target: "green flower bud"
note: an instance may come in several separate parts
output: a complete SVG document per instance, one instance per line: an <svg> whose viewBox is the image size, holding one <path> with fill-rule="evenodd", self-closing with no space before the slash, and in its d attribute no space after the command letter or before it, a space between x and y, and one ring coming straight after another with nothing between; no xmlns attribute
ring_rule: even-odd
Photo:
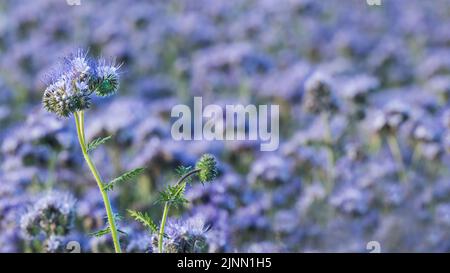
<svg viewBox="0 0 450 273"><path fill-rule="evenodd" d="M119 87L119 76L118 72L119 66L111 65L107 65L104 61L100 61L90 82L90 86L93 91L94 89L97 96L104 97L110 96L116 93Z"/></svg>
<svg viewBox="0 0 450 273"><path fill-rule="evenodd" d="M209 154L204 154L197 163L195 168L201 170L198 174L199 178L202 183L207 182L209 182L215 179L217 175L217 162L214 156Z"/></svg>

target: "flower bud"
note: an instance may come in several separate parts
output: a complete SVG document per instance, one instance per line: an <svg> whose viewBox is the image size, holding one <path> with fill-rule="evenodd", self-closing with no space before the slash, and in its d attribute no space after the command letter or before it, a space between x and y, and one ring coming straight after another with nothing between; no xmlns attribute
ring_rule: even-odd
<svg viewBox="0 0 450 273"><path fill-rule="evenodd" d="M202 183L207 182L209 182L216 178L217 174L217 163L215 157L209 154L204 154L197 163L195 168L201 170L198 174L199 178Z"/></svg>
<svg viewBox="0 0 450 273"><path fill-rule="evenodd" d="M119 66L105 64L107 63L102 59L96 67L93 75L90 81L90 88L95 91L96 95L102 97L106 97L112 95L116 93L119 87L119 76L118 72Z"/></svg>

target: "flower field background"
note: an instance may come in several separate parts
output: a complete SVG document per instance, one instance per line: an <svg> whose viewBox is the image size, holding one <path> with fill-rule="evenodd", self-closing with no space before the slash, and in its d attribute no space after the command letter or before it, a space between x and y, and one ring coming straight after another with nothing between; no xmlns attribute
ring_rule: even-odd
<svg viewBox="0 0 450 273"><path fill-rule="evenodd" d="M370 241L378 242L382 252L445 252L450 250L450 1L386 0L379 6L370 6L363 0L260 0L226 0L82 1L80 6L71 6L62 0L8 0L0 2L0 252L70 252L71 242L79 243L82 252L113 252L110 236L97 237L92 234L104 228L106 221L101 197L80 153L73 120L56 117L43 111L41 100L49 73L62 57L83 47L93 56L114 57L121 65L121 83L117 97L95 101L93 109L86 113L86 137L90 140L111 135L112 139L91 155L105 179L111 179L129 169L144 166L145 174L113 191L111 198L118 222L124 252L155 252L151 234L127 214L127 209L145 211L156 220L161 218L161 207L155 204L160 190L176 180L175 169L181 165L193 165L203 153L216 155L219 166L218 178L209 185L195 184L186 189L187 205L173 211L166 228L174 252L187 252L176 239L201 236L203 245L188 251L221 252L368 252L367 246ZM260 152L258 141L174 141L171 136L171 108L178 104L192 104L193 96L201 96L205 104L280 104L280 147L275 152Z"/></svg>

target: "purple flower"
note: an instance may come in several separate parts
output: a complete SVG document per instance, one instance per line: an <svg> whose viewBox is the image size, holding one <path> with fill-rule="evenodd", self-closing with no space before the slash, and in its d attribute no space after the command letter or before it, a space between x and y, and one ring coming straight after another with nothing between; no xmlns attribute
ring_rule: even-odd
<svg viewBox="0 0 450 273"><path fill-rule="evenodd" d="M163 243L163 253L197 253L206 252L208 249L208 242L207 238L205 234L209 228L204 226L203 220L196 218L191 218L185 221L173 221L169 219L166 226L165 231L167 237ZM158 236L157 234L153 236L153 247L157 250L158 242Z"/></svg>
<svg viewBox="0 0 450 273"><path fill-rule="evenodd" d="M66 235L72 227L75 215L75 199L70 195L64 193L54 192L50 192L35 203L34 206L30 208L28 212L21 217L20 224L22 231L27 238L32 238L38 236L42 233L46 234L47 236L54 235Z"/></svg>

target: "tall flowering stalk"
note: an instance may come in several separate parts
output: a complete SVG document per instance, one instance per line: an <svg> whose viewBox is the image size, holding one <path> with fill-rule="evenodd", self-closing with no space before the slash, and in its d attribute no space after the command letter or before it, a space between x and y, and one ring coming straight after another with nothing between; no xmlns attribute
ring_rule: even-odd
<svg viewBox="0 0 450 273"><path fill-rule="evenodd" d="M408 176L406 166L404 162L403 156L400 144L398 140L398 133L402 125L404 125L410 118L410 114L407 107L403 104L397 101L393 101L386 105L383 111L378 112L374 120L374 130L380 137L385 138L389 149L395 162L397 163L398 167L398 174L401 181L406 182L408 181Z"/></svg>
<svg viewBox="0 0 450 273"><path fill-rule="evenodd" d="M328 192L332 191L334 186L336 158L335 143L330 126L331 118L333 114L339 110L339 106L336 98L331 80L327 75L319 71L316 71L306 80L303 101L304 110L308 113L321 116L323 120L324 132L324 145L327 151L328 157L328 172L327 176L328 182L326 186Z"/></svg>
<svg viewBox="0 0 450 273"><path fill-rule="evenodd" d="M108 191L113 189L115 184L131 178L141 173L143 169L139 168L128 172L108 183L104 183L95 165L90 156L90 152L107 141L110 137L96 139L92 143L87 143L85 133L85 110L89 109L91 105L91 96L106 97L116 93L119 86L119 76L118 71L120 66L101 60L95 61L88 58L85 51L79 50L76 54L72 55L65 59L62 72L55 77L44 92L43 101L44 108L48 111L65 118L74 115L79 143L84 158L97 184L102 196L108 221L108 225L105 229L94 234L94 235L99 236L111 233L114 245L115 252L120 254L121 250L116 222L116 217L113 211L108 195Z"/></svg>
<svg viewBox="0 0 450 273"><path fill-rule="evenodd" d="M87 149L87 145L85 141L84 124L84 111L79 111L74 114L76 123L78 137L80 146L85 160L90 170L93 175L100 190L103 200L111 233L113 240L116 253L120 253L121 251L115 219L107 192L104 187L104 184L96 167L90 157Z"/></svg>

